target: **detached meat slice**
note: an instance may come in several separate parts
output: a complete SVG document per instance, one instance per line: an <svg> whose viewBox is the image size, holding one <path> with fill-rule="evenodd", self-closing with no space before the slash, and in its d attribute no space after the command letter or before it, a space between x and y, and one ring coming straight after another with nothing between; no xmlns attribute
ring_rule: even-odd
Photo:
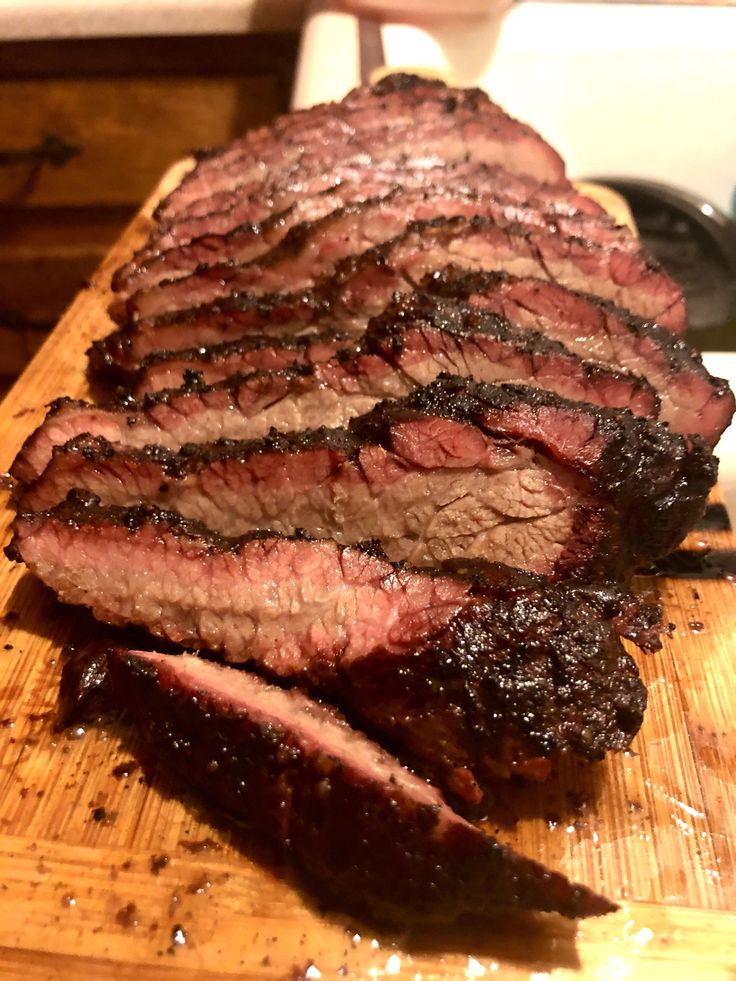
<svg viewBox="0 0 736 981"><path fill-rule="evenodd" d="M732 420L734 409L734 396L727 382L708 373L699 354L683 340L672 336L671 332L596 297L569 290L553 283L495 273L469 273L450 267L426 277L420 287L436 296L445 296L455 302L462 301L505 317L514 325L535 330L560 342L582 357L629 371L648 380L661 398L660 420L682 434L698 433L713 447ZM391 305L380 319L386 324L406 316L400 303Z"/></svg>
<svg viewBox="0 0 736 981"><path fill-rule="evenodd" d="M501 200L434 189L430 191L396 191L381 198L358 202L339 209L316 221L293 228L279 245L258 259L239 265L237 256L224 251L221 262L197 268L194 273L135 293L127 303L127 313L133 320L153 318L215 301L221 297L244 292L260 295L307 287L331 274L340 259L363 252L402 233L411 221L459 216L491 218L501 229L517 225L528 232L539 231L547 235L575 236L605 249L613 248L639 255L639 244L627 228L614 226L609 219L584 215L569 217L536 211L528 206L509 204Z"/></svg>
<svg viewBox="0 0 736 981"><path fill-rule="evenodd" d="M180 388L106 408L66 399L53 404L42 426L24 443L11 471L20 480L33 479L46 465L54 447L82 433L101 435L113 442L141 448L150 442L176 448L187 442L260 436L273 427L283 430L342 424L386 397L400 397L449 368L484 381L521 381L603 406L629 407L647 416L657 416L658 400L646 382L578 359L559 345L513 330L499 318L468 312L471 322L465 330L461 325L407 331L400 348L396 336L373 345L374 353L341 353L330 360L275 372L233 376L208 386L193 376Z"/></svg>
<svg viewBox="0 0 736 981"><path fill-rule="evenodd" d="M383 84L349 95L342 103L320 106L306 112L282 117L272 126L252 131L218 155L204 159L159 206L154 217L161 221L207 213L229 207L238 196L254 191L277 174L286 174L320 165L325 173L342 160L406 160L469 161L497 165L542 182L565 183L564 165L559 155L528 126L511 118L478 89L453 89L403 75L399 85Z"/></svg>
<svg viewBox="0 0 736 981"><path fill-rule="evenodd" d="M569 917L604 914L617 908L613 903L522 856L483 833L451 810L439 793L362 734L353 730L337 712L294 691L283 691L250 674L185 655L179 657L140 651L111 651L105 666L111 708L122 706L156 754L162 756L186 786L199 792L204 799L259 833L275 839L303 876L331 900L398 922L452 920L464 912L483 915L502 907L554 911Z"/></svg>
<svg viewBox="0 0 736 981"><path fill-rule="evenodd" d="M537 210L571 217L580 212L592 216L605 217L606 213L594 200L579 193L567 184L543 184L500 168L469 161L445 163L422 160L404 162L363 160L352 163L340 163L326 173L322 166L315 165L314 172L279 177L256 192L240 197L226 210L183 220L156 230L145 247L135 254L132 261L119 269L113 278L113 288L130 295L138 277L159 276L164 268L177 270L203 247L205 258L199 261L210 261L212 237L253 232L264 222L270 236L274 232L273 223L293 220L294 212L281 216L283 212L295 205L297 215L309 207L308 201L322 196L341 197L341 206L354 201L384 195L397 186L407 190L427 189L454 190L470 194L503 198L511 204L527 204Z"/></svg>
<svg viewBox="0 0 736 981"><path fill-rule="evenodd" d="M701 444L692 446L664 429L624 413L598 409L529 388L481 386L461 379L443 378L403 400L382 403L370 414L351 421L350 430L317 431L247 443L232 442L187 447L179 456L166 454L159 446L143 452L118 452L102 441L83 438L55 454L44 475L27 490L21 507L35 511L60 501L72 487L88 489L107 502L129 504L145 499L168 505L228 535L265 527L292 535L298 529L347 543L378 538L391 559L425 565L456 558L485 558L556 576L579 574L626 577L637 563L646 563L675 547L701 512L714 479L715 463Z"/></svg>
<svg viewBox="0 0 736 981"><path fill-rule="evenodd" d="M222 653L229 662L254 663L272 675L320 692L399 746L427 772L469 803L481 801L481 783L516 772L543 779L560 752L574 752L595 760L607 750L625 748L640 726L647 695L631 658L624 653L614 630L621 630L653 649L658 648L658 615L610 588L553 585L500 566L473 563L469 574L397 568L374 550L320 541L255 534L238 539L222 539L199 524L151 507L100 508L96 498L80 495L49 512L19 515L9 555L22 561L65 602L89 607L98 619L114 624L134 623L169 641Z"/></svg>

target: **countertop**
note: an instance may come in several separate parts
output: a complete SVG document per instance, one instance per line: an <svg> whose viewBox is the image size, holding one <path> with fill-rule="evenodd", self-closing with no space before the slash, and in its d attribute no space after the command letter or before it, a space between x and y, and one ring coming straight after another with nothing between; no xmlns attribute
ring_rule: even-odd
<svg viewBox="0 0 736 981"><path fill-rule="evenodd" d="M231 34L294 30L299 27L306 4L305 0L0 0L0 40L10 41L73 38Z"/></svg>

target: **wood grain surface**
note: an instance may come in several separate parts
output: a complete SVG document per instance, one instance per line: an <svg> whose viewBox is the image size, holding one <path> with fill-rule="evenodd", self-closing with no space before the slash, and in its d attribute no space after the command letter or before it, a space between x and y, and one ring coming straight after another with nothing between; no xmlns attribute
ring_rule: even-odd
<svg viewBox="0 0 736 981"><path fill-rule="evenodd" d="M709 527L691 533L670 577L640 577L639 587L658 594L675 629L659 655L636 656L651 697L646 721L631 750L595 767L570 764L553 783L540 787L509 787L499 798L487 824L501 839L621 902L621 911L602 920L570 923L553 916L501 916L493 922L467 922L446 931L379 932L338 912L322 910L291 878L267 847L185 798L153 759L143 771L131 732L114 724L56 733L52 724L65 645L82 643L96 631L86 612L63 608L19 566L0 563L0 978L355 978L458 979L487 978L687 979L736 978L736 676L732 654L736 625L736 544L715 498ZM0 468L6 470L24 438L44 415L43 404L60 394L86 395L84 349L111 328L105 313L110 273L144 237L152 204L181 175L182 164L172 169L0 407ZM7 486L2 492L3 543L12 517Z"/></svg>

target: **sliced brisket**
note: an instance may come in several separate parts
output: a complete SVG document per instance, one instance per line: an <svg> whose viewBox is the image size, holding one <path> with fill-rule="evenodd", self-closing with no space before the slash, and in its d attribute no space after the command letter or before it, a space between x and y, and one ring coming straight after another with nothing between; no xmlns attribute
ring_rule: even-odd
<svg viewBox="0 0 736 981"><path fill-rule="evenodd" d="M134 623L169 641L222 653L229 662L253 663L277 677L304 685L340 703L352 716L390 739L434 777L470 803L480 800L479 784L514 771L537 778L547 776L552 758L568 750L596 759L608 749L625 748L640 726L646 698L634 664L615 637L619 617L630 620L629 601L614 590L555 586L503 567L474 562L470 571L426 572L393 565L374 550L321 541L258 534L223 540L199 524L151 507L102 508L94 497L79 494L50 512L19 515L9 555L21 560L65 602L89 607L97 618L112 624ZM641 615L633 613L634 630L648 648L658 647L656 612Z"/></svg>
<svg viewBox="0 0 736 981"><path fill-rule="evenodd" d="M223 236L241 227L266 222L297 203L326 194L343 196L343 203L383 195L398 185L405 190L439 188L504 198L511 204L528 204L538 210L570 216L580 213L602 217L606 214L596 202L566 185L542 184L496 167L469 161L460 161L440 164L424 161L363 161L340 163L328 171L316 165L313 173L277 178L257 192L240 198L228 209L156 228L146 246L135 254L132 261L121 268L113 279L113 287L130 294L133 278L177 263L172 251L191 242L196 250L200 236L206 249L210 236Z"/></svg>
<svg viewBox="0 0 736 981"><path fill-rule="evenodd" d="M328 191L313 197L305 198L264 216L259 222L243 222L222 234L206 229L195 239L164 249L149 247L129 263L117 270L112 282L113 289L124 299L141 290L151 289L160 283L181 278L194 272L198 267L227 262L246 263L267 252L281 241L291 229L301 223L319 220L352 200L348 192L342 193Z"/></svg>
<svg viewBox="0 0 736 981"><path fill-rule="evenodd" d="M107 443L85 437L57 452L42 477L28 488L21 507L36 510L58 502L73 488L85 488L108 502L128 504L144 499L168 505L228 535L265 527L291 534L298 529L350 543L373 538L380 540L390 558L425 565L453 558L485 558L556 576L582 574L626 577L637 563L646 563L675 547L701 512L715 475L715 463L706 449L625 412L598 409L529 388L479 385L462 379L442 379L404 399L382 403L368 415L351 420L350 429L279 435L261 441L189 446L177 457L156 446L149 451L118 453Z"/></svg>
<svg viewBox="0 0 736 981"><path fill-rule="evenodd" d="M363 90L356 98L283 118L272 127L253 131L218 156L204 159L159 206L155 216L159 220L203 214L228 207L237 196L254 191L279 173L285 174L319 165L326 171L341 161L362 159L403 161L421 159L447 162L468 160L499 166L542 182L564 183L564 165L558 154L529 127L509 117L479 89L460 90L419 82L395 92Z"/></svg>
<svg viewBox="0 0 736 981"><path fill-rule="evenodd" d="M207 386L196 374L188 377L182 387L146 396L139 404L131 400L106 408L63 399L53 404L43 424L24 444L11 470L18 479L27 480L40 473L54 449L81 432L104 436L111 441L138 448L152 442L175 448L185 443L228 438L248 438L265 434L269 428L296 430L319 425L342 425L383 398L402 396L448 369L488 382L525 382L598 405L630 408L646 416L657 416L658 400L646 382L579 359L554 342L510 328L501 318L468 310L465 325L462 316L432 325L424 321L413 329L368 339L365 353L341 352L330 360L277 371L231 376ZM245 354L263 356L263 349L247 347Z"/></svg>
<svg viewBox="0 0 736 981"><path fill-rule="evenodd" d="M400 371L405 377L390 385L390 394L402 394L411 385L426 384L444 370L483 381L523 381L571 398L611 407L629 407L638 415L658 417L658 400L650 386L644 380L578 359L562 346L533 331L517 331L502 317L463 304L432 297L409 294L393 304L381 318L371 323L366 333L352 339L346 337L333 345L325 342L327 334L285 339L253 338L209 348L197 348L184 352L164 352L150 356L133 384L139 398L162 387L185 384L187 372L196 371L204 382L212 384L238 372L261 368L273 370L292 364L322 364L316 372L322 383L334 388L335 380L350 374L358 378L367 370L374 378L382 367L373 354L385 362L385 371ZM340 346L340 357L328 365L323 363L334 356Z"/></svg>
<svg viewBox="0 0 736 981"><path fill-rule="evenodd" d="M527 232L563 236L563 242L572 235L604 250L617 249L639 256L639 245L627 228L614 226L608 219L583 215L568 217L539 212L525 205L507 204L496 199L434 189L430 191L394 191L382 198L365 200L338 209L315 221L292 228L280 244L259 258L243 264L225 251L216 264L198 267L194 273L136 292L126 304L127 315L133 320L149 319L213 302L220 298L245 292L259 295L303 288L331 275L340 259L362 253L401 234L412 221L461 216L491 218L498 228L516 227Z"/></svg>
<svg viewBox="0 0 736 981"><path fill-rule="evenodd" d="M488 213L491 201L497 203L493 213L501 220L510 220L558 229L564 234L586 237L600 244L633 250L639 246L627 228L618 227L604 214L572 208L572 201L587 201L582 196L516 179L500 170L476 167L475 180L459 169L454 175L438 168L378 170L376 177L368 169L359 182L341 181L334 189L309 196L301 186L301 195L283 209L271 197L261 206L262 216L255 225L252 220L226 228L224 234L218 231L224 220L216 215L213 228L206 228L208 218L198 219L175 226L177 240L182 241L195 222L202 222L202 234L185 243L162 250L161 243L152 242L138 257L119 270L113 278L113 288L126 297L138 290L149 289L166 280L177 279L193 272L200 266L226 262L243 264L266 252L280 242L291 228L300 223L315 221L342 207L374 197L383 197L400 187L404 193L428 193L437 198L451 191L484 201L479 213ZM245 207L257 214L256 202L250 197ZM230 211L236 215L244 209L236 205Z"/></svg>
<svg viewBox="0 0 736 981"><path fill-rule="evenodd" d="M195 378L179 389L166 390L141 401L99 407L83 401L62 398L51 404L46 419L24 444L11 469L13 476L22 481L31 480L41 472L51 457L54 448L83 433L102 436L112 442L134 447L156 444L177 448L186 443L230 438L241 439L262 436L274 427L285 431L323 425L339 425L352 416L368 410L385 394L379 383L378 390L370 374L364 373L358 380L365 383L367 392L355 385L345 388L322 388L313 368L306 366L274 372L259 371L244 375L237 375L211 386L203 385Z"/></svg>
<svg viewBox="0 0 736 981"><path fill-rule="evenodd" d="M246 297L227 303L223 309L216 305L185 313L170 320L130 324L93 343L87 351L91 373L101 378L118 382L140 369L142 362L150 355L165 352L170 353L192 348L203 348L257 335L279 338L292 338L308 333L333 331L355 335L364 332L369 317L346 312L328 317L325 302L310 289L293 294L268 297Z"/></svg>
<svg viewBox="0 0 736 981"><path fill-rule="evenodd" d="M532 278L520 278L497 273L468 273L452 267L426 276L421 288L435 295L461 300L506 317L514 325L536 330L558 341L582 357L630 371L650 382L661 398L660 419L679 433L698 433L713 447L730 422L734 412L734 396L725 380L710 375L697 352L682 339L656 324L639 318L607 301ZM390 306L381 319L387 322L404 316L400 303Z"/></svg>
<svg viewBox="0 0 736 981"><path fill-rule="evenodd" d="M371 316L382 313L395 292L410 292L429 274L453 264L465 271L500 271L524 278L533 277L611 299L647 318L657 319L670 330L683 331L686 311L680 290L660 269L639 256L612 249L597 249L579 241L541 233L527 234L515 229L502 229L483 219L451 218L413 224L401 237L358 256L340 261L336 274L316 288L287 295L256 297L249 294L221 299L211 304L132 324L93 346L89 354L97 371L115 365L130 371L149 353L217 343L254 333L294 334L330 325L339 330L360 334Z"/></svg>
<svg viewBox="0 0 736 981"><path fill-rule="evenodd" d="M374 314L381 312L394 290L405 292L428 274L452 265L467 271L505 272L515 276L534 277L611 300L645 318L653 319L674 332L682 333L686 327L685 306L681 290L659 266L640 254L596 247L590 243L558 235L518 228L501 228L488 219L458 217L413 223L401 236L359 256L349 258L340 263L335 278L336 294L328 294L327 301L332 309Z"/></svg>
<svg viewBox="0 0 736 981"><path fill-rule="evenodd" d="M57 451L43 475L28 488L21 500L22 510L41 510L63 501L72 488L87 490L107 504L129 505L145 501L172 508L222 534L237 535L261 528L293 535L299 528L314 536L350 543L379 539L390 558L424 566L454 558L485 558L560 577L572 573L621 574L629 567L634 549L617 507L617 491L599 492L571 460L561 466L551 455L506 438L493 438L477 428L431 417L391 428L381 444L338 429L254 441L191 446L179 455L154 447L144 450L117 450L103 439L83 436Z"/></svg>
<svg viewBox="0 0 736 981"><path fill-rule="evenodd" d="M616 908L607 900L524 857L487 836L452 811L438 793L373 742L351 728L337 712L294 691L282 691L255 676L185 655L177 657L140 651L110 651L106 663L110 707L123 706L153 750L170 765L186 787L197 790L207 802L277 842L309 883L345 907L398 921L447 921L467 911L483 915L501 907L556 911L570 917L605 914Z"/></svg>

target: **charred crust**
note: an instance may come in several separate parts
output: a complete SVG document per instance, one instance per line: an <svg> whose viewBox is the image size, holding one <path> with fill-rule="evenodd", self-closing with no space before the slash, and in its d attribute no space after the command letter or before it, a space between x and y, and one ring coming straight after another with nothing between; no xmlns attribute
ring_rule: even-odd
<svg viewBox="0 0 736 981"><path fill-rule="evenodd" d="M373 95L379 98L389 94L400 92L405 92L424 87L442 90L447 89L447 85L442 80L435 78L428 78L405 72L395 72L385 76L371 86L371 91Z"/></svg>
<svg viewBox="0 0 736 981"><path fill-rule="evenodd" d="M593 761L601 758L606 751L626 749L640 727L646 703L646 691L632 659L626 655L597 606L579 598L573 587L512 584L508 590L501 581L489 602L472 604L458 614L443 633L407 659L400 673L380 653L350 665L346 679L349 690L361 691L366 714L375 725L384 714L393 720L401 720L406 704L424 705L423 721L414 720L415 734L400 727L403 741L411 747L423 738L431 743L433 725L455 737L444 742L456 758L446 761L449 766L469 763L480 776L485 752L503 762L505 747L512 745L515 758L555 758L568 751ZM463 723L459 728L448 710L448 705Z"/></svg>
<svg viewBox="0 0 736 981"><path fill-rule="evenodd" d="M517 328L503 316L470 305L461 301L440 297L432 297L418 291L413 293L399 294L380 315L370 320L363 341L366 349L378 353L394 352L399 354L403 349L403 337L407 329L414 327L420 330L428 327L459 337L469 337L480 334L512 343L523 354L538 355L563 356L577 363L585 376L592 379L614 376L627 379L634 389L647 392L658 402L655 391L647 381L623 370L617 370L611 366L583 359L571 353L563 343L549 338L540 332L531 329Z"/></svg>

